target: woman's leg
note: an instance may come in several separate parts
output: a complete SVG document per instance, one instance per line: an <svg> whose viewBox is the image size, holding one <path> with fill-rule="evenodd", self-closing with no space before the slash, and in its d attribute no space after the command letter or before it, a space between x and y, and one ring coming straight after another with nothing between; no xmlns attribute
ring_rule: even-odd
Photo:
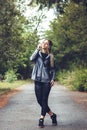
<svg viewBox="0 0 87 130"><path fill-rule="evenodd" d="M42 96L43 88L42 83L40 82L35 81L35 91L36 97L38 102L41 107L41 111L42 109L42 100L43 94ZM39 125L38 123L39 127L42 127L40 128L44 127L44 116L42 114L39 120Z"/></svg>
<svg viewBox="0 0 87 130"><path fill-rule="evenodd" d="M43 87L42 98L42 108L41 115L45 116L47 112L48 113L50 110L50 109L48 105L48 99L51 88L50 83L43 83Z"/></svg>
<svg viewBox="0 0 87 130"><path fill-rule="evenodd" d="M48 105L48 101L49 93L51 88L49 83L43 83L36 81L35 82L35 92L37 100L40 106L42 107L41 116L42 117L46 115L46 111L47 113L51 112L51 111ZM45 113L45 114L44 115L44 113Z"/></svg>
<svg viewBox="0 0 87 130"><path fill-rule="evenodd" d="M52 122L54 125L57 124L56 118L54 114L50 109L48 105L48 99L51 87L50 84L46 83L37 82L36 80L35 85L35 91L36 97L38 102L41 107L41 116L39 120L39 125L40 127L44 127L44 118L47 112L51 117L52 121Z"/></svg>
<svg viewBox="0 0 87 130"><path fill-rule="evenodd" d="M42 108L42 86L41 82L35 81L35 93L37 101Z"/></svg>
<svg viewBox="0 0 87 130"><path fill-rule="evenodd" d="M45 118L45 116L47 112L50 116L52 120L52 124L55 125L57 125L57 115L51 111L48 105L48 99L51 88L50 83L49 84L47 83L43 83L43 91L42 96L43 94L42 99L42 109L41 116L42 114Z"/></svg>

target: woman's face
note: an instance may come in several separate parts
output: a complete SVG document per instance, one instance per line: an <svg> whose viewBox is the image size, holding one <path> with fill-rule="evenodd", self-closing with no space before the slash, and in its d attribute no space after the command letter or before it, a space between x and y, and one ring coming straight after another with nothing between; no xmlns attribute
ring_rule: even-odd
<svg viewBox="0 0 87 130"><path fill-rule="evenodd" d="M42 44L42 48L45 49L49 49L49 41L48 40L44 40Z"/></svg>

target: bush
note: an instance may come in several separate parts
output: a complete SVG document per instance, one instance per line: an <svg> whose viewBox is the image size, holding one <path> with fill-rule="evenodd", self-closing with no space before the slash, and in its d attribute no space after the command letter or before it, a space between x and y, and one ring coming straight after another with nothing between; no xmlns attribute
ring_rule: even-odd
<svg viewBox="0 0 87 130"><path fill-rule="evenodd" d="M4 79L5 77L5 81L10 82L16 81L17 79L17 75L15 71L13 70L8 70L5 74Z"/></svg>
<svg viewBox="0 0 87 130"><path fill-rule="evenodd" d="M75 79L73 83L72 82L73 86L73 90L74 89L81 91L87 91L87 69L80 69L82 70L77 70L75 75Z"/></svg>
<svg viewBox="0 0 87 130"><path fill-rule="evenodd" d="M68 73L64 68L63 70L58 72L56 78L60 83L66 84L67 74Z"/></svg>
<svg viewBox="0 0 87 130"><path fill-rule="evenodd" d="M70 72L72 71L68 71L64 69L65 70L60 71L57 75L57 80L61 83L70 88L72 88L72 83L74 82L75 76L75 72L74 71Z"/></svg>
<svg viewBox="0 0 87 130"><path fill-rule="evenodd" d="M58 73L57 74L57 80L61 83L69 87L73 90L86 91L87 91L87 69L86 69L80 68L82 69L76 69L72 71L69 71L65 70L61 71Z"/></svg>

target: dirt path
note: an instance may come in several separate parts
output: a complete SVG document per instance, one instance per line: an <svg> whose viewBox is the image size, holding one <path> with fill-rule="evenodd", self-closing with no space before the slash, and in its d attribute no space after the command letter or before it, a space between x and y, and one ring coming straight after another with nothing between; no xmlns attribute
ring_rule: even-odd
<svg viewBox="0 0 87 130"><path fill-rule="evenodd" d="M32 83L27 85L26 85L19 88L19 90L13 92L6 95L3 95L1 102L2 100L6 102L5 103L4 105L0 110L0 130L38 130L41 128L38 128L38 121L40 114L40 108L36 101L36 98L34 92L34 84ZM49 105L53 111L57 114L58 118L58 126L57 126L54 128L51 124L51 120L48 115L46 115L45 122L45 128L42 129L47 130L87 130L87 108L86 110L87 104L87 94L76 92L72 92L68 90L64 87L56 83L55 82L54 88L53 86L49 97Z"/></svg>
<svg viewBox="0 0 87 130"><path fill-rule="evenodd" d="M71 91L70 94L71 92L71 96L74 101L79 104L87 111L87 92L75 92Z"/></svg>
<svg viewBox="0 0 87 130"><path fill-rule="evenodd" d="M70 91L71 94L70 94L73 100L79 104L84 108L87 110L87 92L82 92L74 91ZM13 90L2 95L0 95L0 108L3 108L8 102L11 97L15 94L21 91L20 89L16 89L14 90Z"/></svg>
<svg viewBox="0 0 87 130"><path fill-rule="evenodd" d="M13 90L12 90L8 92L7 92L4 94L0 95L0 109L4 107L6 105L7 105L8 102L11 97L15 94L19 92L19 90L17 89Z"/></svg>

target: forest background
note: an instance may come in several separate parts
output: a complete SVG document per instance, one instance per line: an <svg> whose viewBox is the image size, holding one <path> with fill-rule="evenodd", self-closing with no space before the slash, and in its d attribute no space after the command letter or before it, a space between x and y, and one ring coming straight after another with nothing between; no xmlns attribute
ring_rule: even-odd
<svg viewBox="0 0 87 130"><path fill-rule="evenodd" d="M1 8L0 15L0 81L7 82L12 82L16 80L30 79L31 75L32 68L32 64L29 59L30 56L36 47L39 42L44 38L52 40L53 44L53 46L52 50L54 54L55 58L56 72L56 80L61 83L65 85L71 89L76 90L83 91L87 91L87 0L60 0L56 1L56 0L51 1L47 0L34 0L28 1L27 5L25 4L25 0L0 0L0 10ZM41 24L46 17L45 13L43 12L50 9L54 9L55 15L55 17L50 23L49 29L45 30L41 27ZM35 14L28 17L25 16L25 12L26 8L31 8L29 9L34 10L37 6L37 10ZM40 30L39 32L38 34L38 30Z"/></svg>

